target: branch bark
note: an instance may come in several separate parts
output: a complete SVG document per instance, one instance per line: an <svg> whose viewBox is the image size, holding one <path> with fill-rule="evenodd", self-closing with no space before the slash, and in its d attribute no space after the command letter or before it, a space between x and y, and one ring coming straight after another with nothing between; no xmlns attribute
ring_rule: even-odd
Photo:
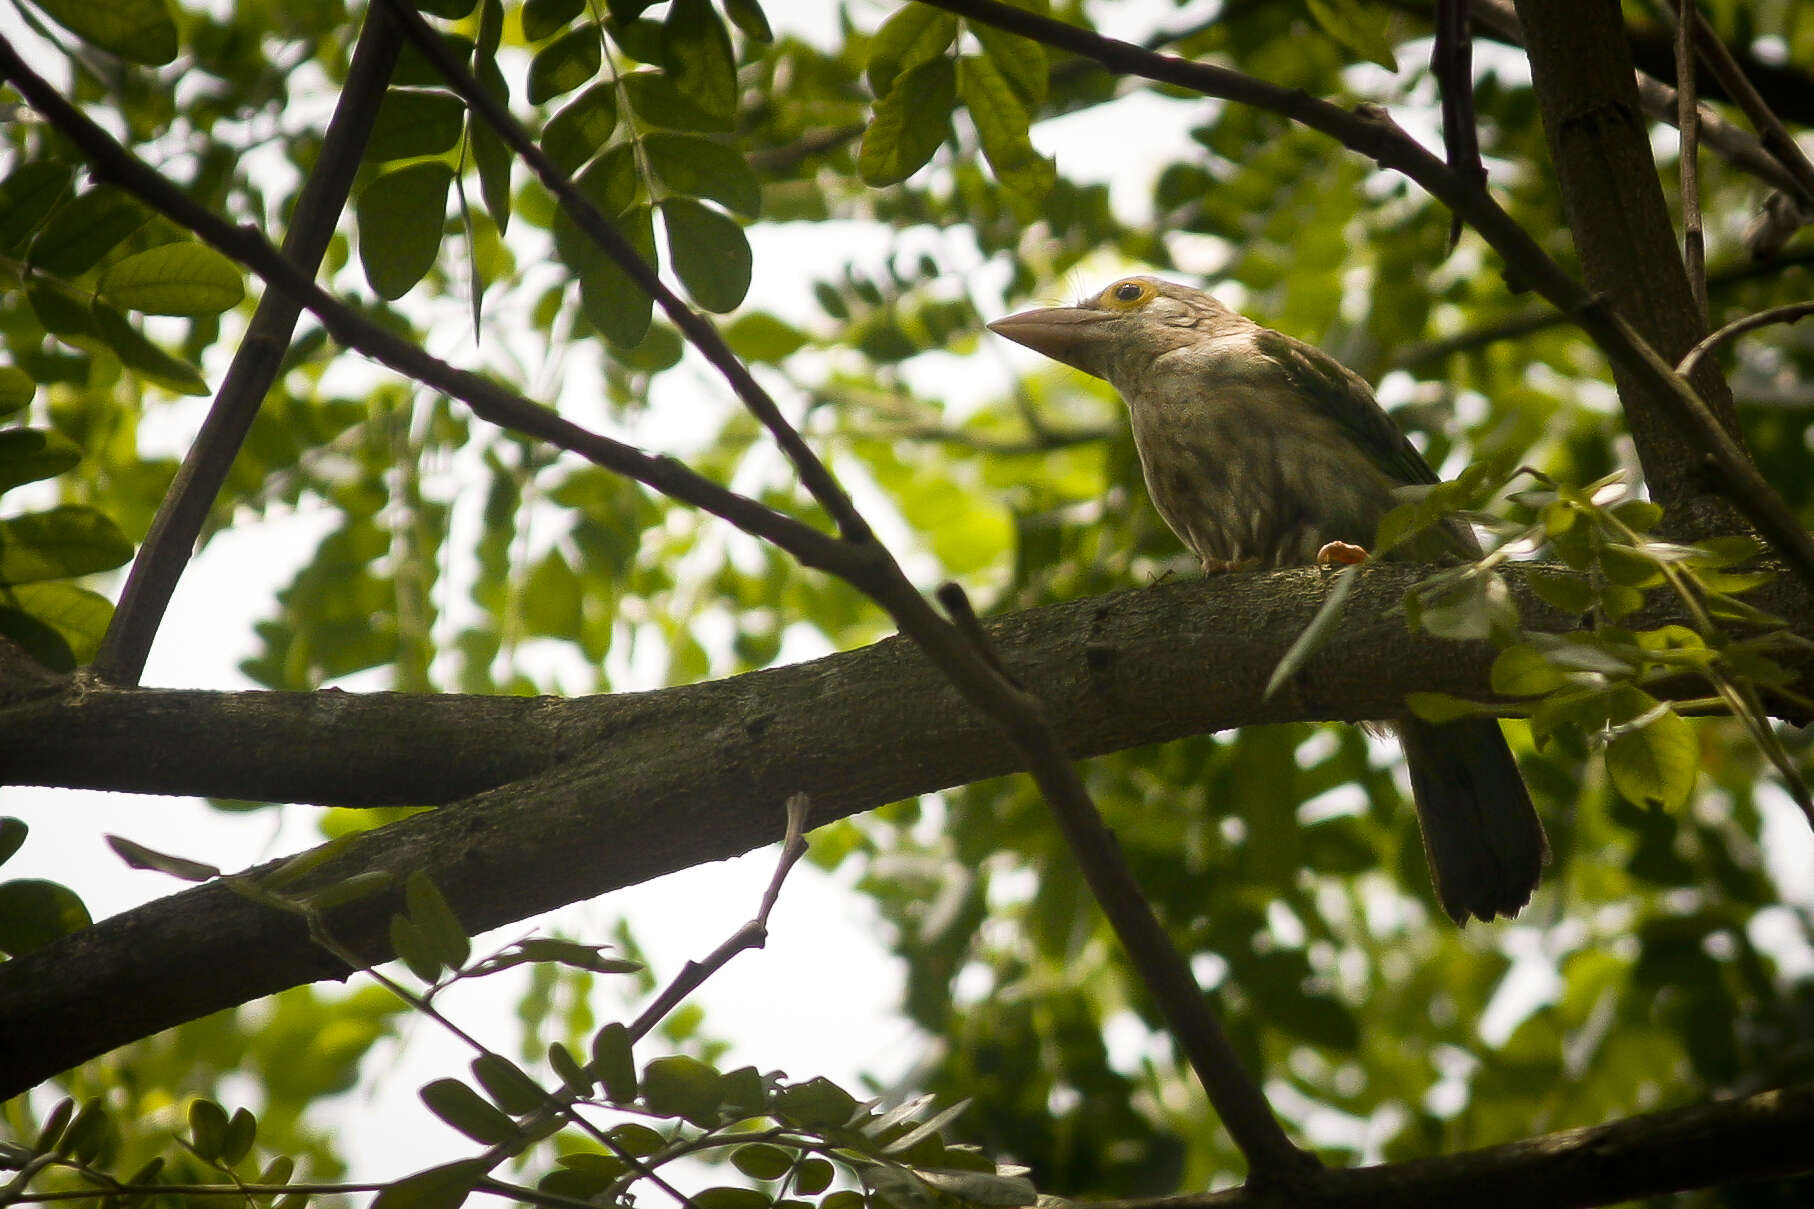
<svg viewBox="0 0 1814 1209"><path fill-rule="evenodd" d="M1626 318L1651 347L1674 364L1705 334L1656 171L1620 9L1606 0L1517 0L1536 92L1565 208L1588 286ZM1690 505L1716 488L1707 478L1705 446L1676 422L1652 381L1615 358L1612 370L1652 496L1671 510ZM1693 380L1693 386L1726 434L1736 438L1739 429L1729 390L1715 367L1706 364Z"/></svg>
<svg viewBox="0 0 1814 1209"><path fill-rule="evenodd" d="M1814 1128L1814 1085L1804 1084L1733 1099L1643 1114L1592 1127L1569 1129L1468 1152L1324 1173L1311 1199L1289 1202L1245 1186L1217 1194L1082 1204L1077 1209L1271 1209L1275 1206L1313 1204L1318 1209L1371 1209L1386 1204L1398 1209L1531 1209L1580 1209L1729 1184L1738 1179L1762 1179L1814 1171L1814 1148L1806 1144Z"/></svg>
<svg viewBox="0 0 1814 1209"><path fill-rule="evenodd" d="M359 837L320 873L324 882L365 872L427 870L474 932L695 864L730 857L780 838L785 797L809 792L816 824L940 788L1016 771L1025 759L993 724L969 709L937 666L898 637L817 661L656 692L576 700L178 692L34 681L0 711L0 782L376 804L454 802ZM1313 568L1173 583L1009 615L984 626L1002 662L1045 706L1057 740L1082 757L1248 724L1390 716L1412 689L1485 697L1493 650L1410 635L1394 610L1421 568L1380 565L1360 575L1341 631L1282 693L1262 697L1274 665L1318 609L1328 577ZM348 972L309 943L300 926L216 883L172 895L0 966L0 1098L128 1040L283 988ZM373 960L385 957L393 896L379 893L334 915L335 932ZM1754 599L1814 638L1814 604L1785 576ZM1530 625L1574 626L1525 594L1519 602ZM1204 669L1202 674L1153 676L1154 667Z"/></svg>

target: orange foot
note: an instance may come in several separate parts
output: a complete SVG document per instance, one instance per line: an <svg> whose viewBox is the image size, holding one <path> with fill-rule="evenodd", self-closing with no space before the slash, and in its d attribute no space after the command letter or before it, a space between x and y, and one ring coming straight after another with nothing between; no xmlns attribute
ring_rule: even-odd
<svg viewBox="0 0 1814 1209"><path fill-rule="evenodd" d="M1368 552L1360 546L1338 540L1329 542L1322 546L1316 554L1316 563L1327 565L1336 564L1343 565L1351 565L1363 562L1368 558Z"/></svg>
<svg viewBox="0 0 1814 1209"><path fill-rule="evenodd" d="M1256 557L1243 560L1227 560L1216 558L1203 557L1201 561L1206 574L1219 574L1231 572L1251 570L1259 566L1259 561Z"/></svg>

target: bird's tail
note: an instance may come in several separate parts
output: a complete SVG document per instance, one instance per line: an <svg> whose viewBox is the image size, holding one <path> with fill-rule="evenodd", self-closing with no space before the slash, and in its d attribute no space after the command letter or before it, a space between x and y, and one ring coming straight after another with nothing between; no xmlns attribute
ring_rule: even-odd
<svg viewBox="0 0 1814 1209"><path fill-rule="evenodd" d="M1545 834L1497 720L1477 718L1436 725L1411 719L1397 725L1405 752L1426 853L1441 906L1459 924L1473 916L1485 921L1497 915L1514 916L1529 900L1550 854Z"/></svg>

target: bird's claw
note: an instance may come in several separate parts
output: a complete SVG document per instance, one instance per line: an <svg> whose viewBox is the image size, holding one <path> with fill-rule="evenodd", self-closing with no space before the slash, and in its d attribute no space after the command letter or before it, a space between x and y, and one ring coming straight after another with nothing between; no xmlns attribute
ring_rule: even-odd
<svg viewBox="0 0 1814 1209"><path fill-rule="evenodd" d="M1365 561L1368 557L1368 552L1360 546L1338 540L1326 543L1317 551L1316 562L1320 565L1354 565Z"/></svg>

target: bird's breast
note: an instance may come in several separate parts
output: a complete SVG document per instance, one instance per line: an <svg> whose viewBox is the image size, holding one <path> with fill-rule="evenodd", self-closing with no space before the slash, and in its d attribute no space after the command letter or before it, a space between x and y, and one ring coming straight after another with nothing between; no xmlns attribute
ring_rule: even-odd
<svg viewBox="0 0 1814 1209"><path fill-rule="evenodd" d="M1150 495L1169 527L1207 564L1250 564L1271 567L1311 563L1324 543L1340 540L1369 547L1381 516L1393 506L1392 483L1334 422L1297 399L1283 383L1272 385L1246 375L1200 376L1191 390L1128 395L1134 436Z"/></svg>

